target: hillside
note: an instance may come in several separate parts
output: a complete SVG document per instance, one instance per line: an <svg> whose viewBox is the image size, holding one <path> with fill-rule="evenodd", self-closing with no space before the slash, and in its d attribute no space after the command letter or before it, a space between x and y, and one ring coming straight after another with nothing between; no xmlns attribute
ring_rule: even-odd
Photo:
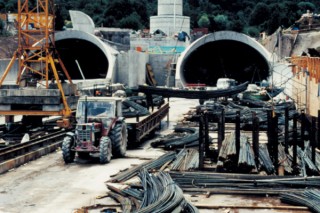
<svg viewBox="0 0 320 213"><path fill-rule="evenodd" d="M320 6L320 0L314 0L305 1L299 0L284 1L272 0L225 0L184 0L184 15L191 17L191 28L206 27L211 32L221 30L233 30L254 36L258 36L260 32L265 31L270 35L280 26L287 28L293 24L300 16L308 10L318 13ZM59 30L63 27L64 21L69 19L68 14L68 10L80 10L92 17L97 26L111 27L130 28L135 30L149 28L149 17L157 14L157 0L64 0L55 0L57 17L56 22L56 26ZM15 12L17 5L17 0L0 0L0 12L4 13L8 11ZM30 0L30 2L35 4L37 0Z"/></svg>

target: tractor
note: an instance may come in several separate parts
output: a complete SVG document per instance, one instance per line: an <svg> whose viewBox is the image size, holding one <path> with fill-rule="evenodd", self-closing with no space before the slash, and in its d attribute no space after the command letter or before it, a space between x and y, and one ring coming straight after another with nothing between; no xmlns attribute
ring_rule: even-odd
<svg viewBox="0 0 320 213"><path fill-rule="evenodd" d="M122 99L117 97L89 97L85 96L80 98L78 102L76 116L77 124L74 132L68 132L63 140L62 151L63 158L66 164L74 162L76 152L79 158L86 158L90 156L99 156L101 165L110 162L112 156L117 157L124 157L127 149L127 128L124 117L122 117Z"/></svg>

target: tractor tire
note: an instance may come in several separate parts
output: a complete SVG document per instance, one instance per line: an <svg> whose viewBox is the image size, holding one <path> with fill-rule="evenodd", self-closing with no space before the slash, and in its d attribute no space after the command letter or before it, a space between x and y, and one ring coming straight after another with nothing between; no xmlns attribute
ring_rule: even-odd
<svg viewBox="0 0 320 213"><path fill-rule="evenodd" d="M71 163L74 161L75 157L75 151L72 151L71 149L73 146L73 142L74 144L73 138L70 136L66 136L63 141L62 146L62 152L64 161L66 164Z"/></svg>
<svg viewBox="0 0 320 213"><path fill-rule="evenodd" d="M112 144L110 138L106 136L103 136L100 140L100 163L102 164L109 163L111 161L112 153Z"/></svg>
<svg viewBox="0 0 320 213"><path fill-rule="evenodd" d="M112 142L112 151L114 156L117 157L124 157L126 153L127 147L127 142L128 138L127 129L126 123L122 122L123 123L116 124L114 128L111 130L110 134L110 138Z"/></svg>

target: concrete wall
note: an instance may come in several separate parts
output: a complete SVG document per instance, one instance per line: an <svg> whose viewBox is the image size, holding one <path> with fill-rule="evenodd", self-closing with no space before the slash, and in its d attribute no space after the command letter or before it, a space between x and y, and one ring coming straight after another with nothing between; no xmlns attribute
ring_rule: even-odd
<svg viewBox="0 0 320 213"><path fill-rule="evenodd" d="M149 59L149 55L145 53L132 50L127 51L129 52L121 52L117 57L117 70L114 83L115 82L120 83L122 83L130 87L136 86L140 84L145 84L146 80L146 63L147 65Z"/></svg>
<svg viewBox="0 0 320 213"><path fill-rule="evenodd" d="M16 81L18 73L18 61L16 61L8 74L5 80L4 84L11 82L9 83L11 83ZM8 65L11 59L0 59L0 75L2 76Z"/></svg>
<svg viewBox="0 0 320 213"><path fill-rule="evenodd" d="M158 0L158 16L165 15L174 15L172 14L180 15L180 17L183 13L183 0Z"/></svg>
<svg viewBox="0 0 320 213"><path fill-rule="evenodd" d="M279 96L279 98L283 99L287 97L285 96L292 97L293 92L292 91L294 81L291 67L287 64L281 63L276 63L272 64L272 72L270 77L268 80L268 81L273 83L272 84L278 87L283 87L284 89L284 95L282 92Z"/></svg>
<svg viewBox="0 0 320 213"><path fill-rule="evenodd" d="M132 34L130 40L131 49L134 49L139 46L139 47L143 47L141 48L146 51L150 46L173 46L171 47L179 46L177 47L181 46L185 47L189 46L190 42L189 41L183 42L184 41L179 41L170 37L158 37L146 38L142 38L134 37Z"/></svg>
<svg viewBox="0 0 320 213"><path fill-rule="evenodd" d="M174 60L175 56L174 54L151 54L149 58L149 63L151 64L155 77L158 86L165 86L167 85L168 75L170 74L169 71L172 60ZM169 86L173 86L175 85L171 85Z"/></svg>
<svg viewBox="0 0 320 213"><path fill-rule="evenodd" d="M132 31L131 29L111 28L99 27L101 28L95 28L95 35L103 39L103 41L107 43L115 49L119 51L128 51L130 48L130 32Z"/></svg>
<svg viewBox="0 0 320 213"><path fill-rule="evenodd" d="M169 36L173 36L176 33L183 31L190 35L190 18L186 16L175 16L177 17L171 16L154 16L150 17L150 31L151 33L159 29L165 33Z"/></svg>

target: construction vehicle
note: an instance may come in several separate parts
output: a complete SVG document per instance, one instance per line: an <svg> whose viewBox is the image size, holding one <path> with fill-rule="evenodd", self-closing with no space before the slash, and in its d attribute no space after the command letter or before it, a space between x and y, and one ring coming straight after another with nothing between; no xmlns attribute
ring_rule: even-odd
<svg viewBox="0 0 320 213"><path fill-rule="evenodd" d="M127 129L124 116L122 118L122 99L115 97L86 97L86 96L79 99L76 114L77 124L75 132L69 132L64 139L62 146L63 160L64 158L65 163L70 163L74 161L76 152L80 158L89 156L91 154L99 154L100 162L102 164L110 162L112 155L119 157L125 156L127 145Z"/></svg>
<svg viewBox="0 0 320 213"><path fill-rule="evenodd" d="M168 115L169 109L169 104L167 103L162 104L156 108L153 108L150 113L140 116L139 115L133 116L123 112L126 107L139 109L143 106L134 103L122 97L110 97L100 96L90 97L84 96L79 99L76 114L77 125L74 132L68 132L65 137L62 146L62 152L65 163L70 163L74 161L77 152L79 158L85 158L89 156L99 156L101 164L110 162L112 156L119 157L125 157L128 141L135 143L139 142L145 137L154 133L160 125L163 118Z"/></svg>

